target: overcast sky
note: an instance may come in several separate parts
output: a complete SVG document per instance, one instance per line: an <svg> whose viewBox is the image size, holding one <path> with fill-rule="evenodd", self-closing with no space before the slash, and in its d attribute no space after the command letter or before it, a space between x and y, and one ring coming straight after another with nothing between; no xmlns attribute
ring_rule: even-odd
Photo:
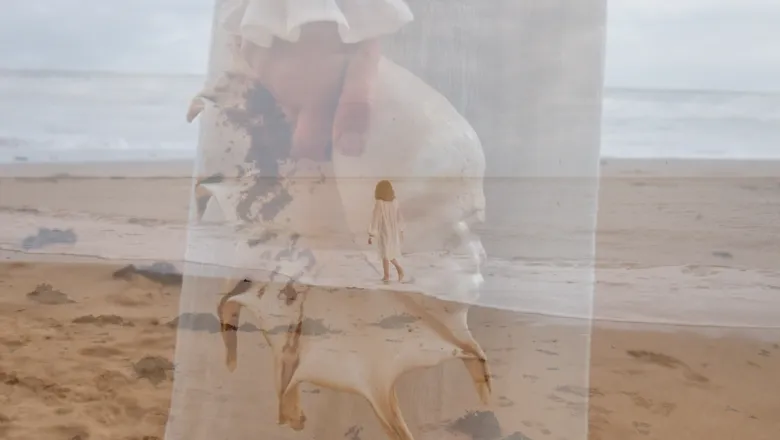
<svg viewBox="0 0 780 440"><path fill-rule="evenodd" d="M606 78L607 85L632 87L746 90L780 90L780 0L609 0ZM0 16L0 68L70 69L180 73L203 73L205 69L213 0L0 0L3 10Z"/></svg>

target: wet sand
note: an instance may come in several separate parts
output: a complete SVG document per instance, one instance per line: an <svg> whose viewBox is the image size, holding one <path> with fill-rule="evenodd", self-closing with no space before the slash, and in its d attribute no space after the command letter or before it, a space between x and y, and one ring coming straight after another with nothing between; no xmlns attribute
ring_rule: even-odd
<svg viewBox="0 0 780 440"><path fill-rule="evenodd" d="M588 349L582 345L591 329L588 322L474 307L469 317L472 329L486 351L497 377L515 377L513 389L495 389L491 408L473 407L482 411L493 411L502 423L492 438L561 439L575 440L582 431L570 425L587 419L590 440L692 438L773 440L780 430L780 320L768 310L780 292L776 254L780 237L780 177L780 165L766 164L684 162L606 161L601 188L594 315L611 318L640 317L685 319L685 313L676 313L673 270L700 278L699 302L688 306L696 321L726 322L732 327L632 324L594 321ZM112 276L122 265L69 256L45 258L12 251L0 255L0 356L0 437L12 440L107 439L134 440L162 438L170 400L173 355L180 288L176 282ZM179 164L179 177L146 173L160 180L128 179L132 167L101 168L100 173L110 172L114 179L77 179L73 175L96 172L91 166L47 179L3 179L0 183L0 204L7 213L34 209L64 216L75 211L109 218L120 217L182 225L186 222L190 184L186 165ZM459 414L439 414L442 427L413 428L420 438L473 438ZM255 396L272 390L271 363L257 363ZM199 328L180 330L201 332L211 343L220 344L213 320L203 319ZM477 402L473 388L466 386L447 391L447 399ZM63 169L15 168L16 177L63 173ZM310 386L304 394L305 406L314 407L325 395ZM273 423L273 414L257 415L259 423ZM705 301L710 290L718 308ZM402 406L415 396L400 395ZM657 271L651 285L646 271ZM5 166L0 170L6 178L12 171ZM746 329L752 321L763 328ZM641 300L626 302L633 294ZM260 337L255 332L242 338Z"/></svg>

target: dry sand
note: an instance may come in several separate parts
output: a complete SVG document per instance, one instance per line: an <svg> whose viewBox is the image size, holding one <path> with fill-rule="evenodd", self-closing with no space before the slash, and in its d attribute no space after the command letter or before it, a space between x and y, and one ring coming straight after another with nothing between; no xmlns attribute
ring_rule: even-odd
<svg viewBox="0 0 780 440"><path fill-rule="evenodd" d="M470 321L498 376L516 375L516 390L496 389L492 409L504 423L499 438L518 439L517 431L532 439L577 440L563 425L558 408L568 408L571 419L588 416L591 440L645 439L776 439L780 424L780 324L766 308L780 295L777 254L780 230L780 166L774 164L608 161L605 165L600 200L597 273L594 314L611 316L618 312L611 305L639 291L648 296L645 270L688 271L705 283L714 278L724 286L711 292L725 302L729 291L751 293L750 300L730 299L743 322L754 312L763 328L746 329L595 322L591 334L589 371L570 371L578 363L588 323L481 308L472 309ZM12 440L161 439L170 399L175 328L167 324L177 317L179 286L138 277L115 279L112 275L122 266L69 257L46 263L43 257L5 251L0 278L0 438ZM7 213L34 209L62 215L76 211L110 218L117 216L184 225L187 215L190 184L186 165L179 164L177 179L164 169L146 173L164 180L130 179L139 170L131 167L100 168L115 179L78 179L72 175L97 172L86 166L54 179L3 179L0 184L0 209ZM674 292L658 292L661 303L650 297L636 304L633 315L653 318L654 310L675 309ZM4 176L56 174L44 167L0 168ZM448 399L475 401L473 389L448 390ZM271 386L270 365L260 367L257 392ZM578 374L590 378L589 389L565 382ZM303 398L312 405L324 397L310 389ZM457 415L441 414L442 422L458 428ZM761 283L737 273L762 273ZM624 274L643 274L614 281L615 269ZM201 333L208 334L214 323L203 320ZM447 438L434 430L423 438ZM708 309L704 288L699 309ZM729 321L729 316L712 316L712 322ZM479 438L451 432L451 438ZM664 288L670 291L677 287L671 281ZM258 416L272 421L272 413Z"/></svg>

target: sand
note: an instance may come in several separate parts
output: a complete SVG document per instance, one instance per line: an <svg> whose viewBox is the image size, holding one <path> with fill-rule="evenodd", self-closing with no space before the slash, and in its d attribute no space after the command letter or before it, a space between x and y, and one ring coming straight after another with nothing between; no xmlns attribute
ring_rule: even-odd
<svg viewBox="0 0 780 440"><path fill-rule="evenodd" d="M512 389L497 389L490 409L478 407L472 387L448 390L446 400L465 401L476 410L493 411L502 424L492 438L582 439L585 431L578 423L587 420L590 439L775 439L780 426L780 320L776 306L780 283L776 253L779 237L780 165L762 163L610 160L603 164L597 246L597 283L592 313L601 320L587 321L474 307L470 316L471 328L485 349L498 378L514 377ZM0 267L0 435L1 439L161 439L169 408L176 328L168 323L177 318L179 287L175 281L113 276L125 263L76 256L106 245L81 233L77 238L80 252L68 252L74 245L28 241L27 250L20 246L21 240L39 228L56 226L55 220L105 227L103 242L121 238L127 249L143 257L144 245L154 229L165 242L155 257L182 255L190 186L186 164L167 164L156 169L115 165L69 167L12 166L0 168L0 210L5 231L0 236L4 262ZM469 420L457 420L464 414L444 413L435 415L438 425L413 428L419 438L479 438L468 434ZM264 349L258 342L255 390L241 390L249 398L272 388L270 364L262 364ZM213 321L205 317L186 332L197 332L209 344L219 344ZM327 393L310 386L304 396L306 407L330 401ZM273 414L255 414L251 424L273 424ZM447 365L445 373L466 377L457 365ZM348 439L362 438L358 431L331 434ZM408 408L416 396L401 393L402 406ZM403 380L414 384L433 373ZM363 438L373 431L366 425Z"/></svg>

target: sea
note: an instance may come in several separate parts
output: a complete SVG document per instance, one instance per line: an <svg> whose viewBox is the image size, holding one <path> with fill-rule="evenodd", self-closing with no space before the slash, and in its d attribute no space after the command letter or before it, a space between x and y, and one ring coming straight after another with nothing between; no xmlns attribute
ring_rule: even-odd
<svg viewBox="0 0 780 440"><path fill-rule="evenodd" d="M184 117L190 98L202 86L203 78L199 76L162 76L40 71L0 71L0 163L27 162L59 162L190 159L195 157L199 124L188 124ZM603 98L601 153L603 157L623 158L780 159L780 93L760 93L659 90L606 89Z"/></svg>
<svg viewBox="0 0 780 440"><path fill-rule="evenodd" d="M192 96L202 85L203 77L0 71L0 163L51 163L97 161L163 161L195 158L199 124L187 124L184 114ZM607 89L603 99L602 156L610 158L669 158L780 159L780 94L690 91ZM47 257L69 261L79 257L96 257L104 260L165 261L180 262L188 231L186 221L147 224L136 219L78 211L65 212L6 206L0 201L0 257L26 260ZM718 288L751 275L775 285L780 274L743 273L736 269L711 278L712 288L702 290L702 281L673 267L630 271L617 268L608 275L620 283L646 286L603 307L600 318L618 321L679 323L700 325L777 327L776 313L780 297L768 295L743 279L739 290ZM494 244L485 272L487 285L495 292L489 305L554 316L589 317L593 298L581 295L593 281L593 268L567 254L573 261L547 256L541 262L502 257ZM572 234L564 233L568 216L556 215L559 225L543 215L535 215L535 207L528 207L522 217L526 239L537 238L530 250L536 256L556 238L566 243L591 232L572 223ZM49 245L41 249L28 249L44 232L51 234L52 227L71 232L73 243ZM518 229L510 224L483 231L484 245L507 242L507 230ZM543 208L551 201L525 197ZM679 303L683 290L692 300ZM509 191L496 187L491 190L501 195ZM593 203L585 198L570 203Z"/></svg>

